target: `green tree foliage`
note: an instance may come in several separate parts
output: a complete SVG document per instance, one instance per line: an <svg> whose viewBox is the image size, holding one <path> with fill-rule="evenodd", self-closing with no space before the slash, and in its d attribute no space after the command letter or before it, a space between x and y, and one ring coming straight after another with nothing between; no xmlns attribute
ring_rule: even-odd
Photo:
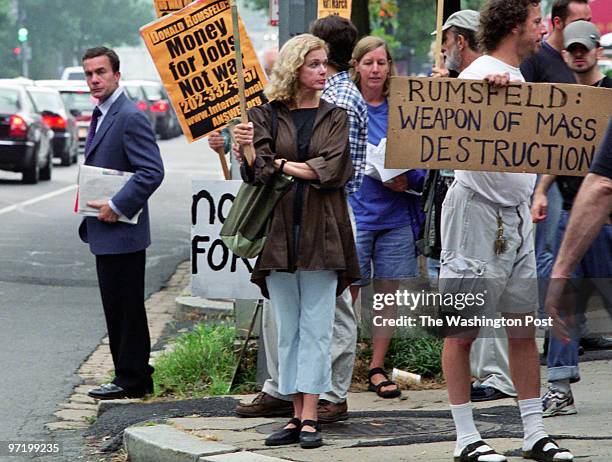
<svg viewBox="0 0 612 462"><path fill-rule="evenodd" d="M32 60L30 64L30 75L36 78L56 78L61 68L68 65L79 64L82 52L89 47L103 45L114 47L124 45L136 45L140 43L139 28L155 18L153 4L150 0L86 0L78 2L71 0L19 0L20 15L23 19L22 25L28 28L30 45L32 49ZM1 25L3 7L9 0L0 0L0 23Z"/></svg>
<svg viewBox="0 0 612 462"><path fill-rule="evenodd" d="M3 63L0 67L0 77L10 78L19 75L20 63L13 53L13 49L19 45L17 38L17 29L15 25L15 19L11 13L11 4L10 0L0 0L0 63Z"/></svg>

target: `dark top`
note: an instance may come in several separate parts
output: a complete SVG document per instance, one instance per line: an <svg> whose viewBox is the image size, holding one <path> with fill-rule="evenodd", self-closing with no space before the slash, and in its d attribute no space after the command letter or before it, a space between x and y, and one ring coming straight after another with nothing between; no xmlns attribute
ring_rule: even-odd
<svg viewBox="0 0 612 462"><path fill-rule="evenodd" d="M558 176L556 180L563 200L563 210L570 210L574 202L575 198L582 183L584 177L568 176ZM605 77L595 84L594 87L612 88L612 79ZM605 139L602 145L602 147L605 147ZM592 164L591 170L594 166ZM612 149L609 146L608 149Z"/></svg>
<svg viewBox="0 0 612 462"><path fill-rule="evenodd" d="M304 109L297 109L291 110L290 114L297 133L297 151L299 162L305 162L308 158L308 152L313 126L317 111L317 108L306 108ZM298 178L295 178L296 184L296 192L294 200L294 220L293 224L294 228L294 254L299 247L299 226L301 226L302 220L305 182Z"/></svg>
<svg viewBox="0 0 612 462"><path fill-rule="evenodd" d="M611 115L605 136L593 163L590 170L593 173L612 179L612 117Z"/></svg>
<svg viewBox="0 0 612 462"><path fill-rule="evenodd" d="M551 46L545 41L543 41L540 50L534 55L527 59L521 64L520 69L526 81L534 83L538 82L543 83L576 83L574 73L569 69L560 53Z"/></svg>

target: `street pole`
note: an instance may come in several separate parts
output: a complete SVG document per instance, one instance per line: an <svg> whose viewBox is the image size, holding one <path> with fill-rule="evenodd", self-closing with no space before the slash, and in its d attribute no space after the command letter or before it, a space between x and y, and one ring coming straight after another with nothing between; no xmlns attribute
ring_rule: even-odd
<svg viewBox="0 0 612 462"><path fill-rule="evenodd" d="M292 37L302 33L308 32L310 24L317 19L317 0L286 0L279 3L279 48Z"/></svg>
<svg viewBox="0 0 612 462"><path fill-rule="evenodd" d="M29 43L27 41L22 43L22 51L21 55L22 59L22 76L26 78L30 77L29 76L29 61L31 58L31 50L29 46Z"/></svg>

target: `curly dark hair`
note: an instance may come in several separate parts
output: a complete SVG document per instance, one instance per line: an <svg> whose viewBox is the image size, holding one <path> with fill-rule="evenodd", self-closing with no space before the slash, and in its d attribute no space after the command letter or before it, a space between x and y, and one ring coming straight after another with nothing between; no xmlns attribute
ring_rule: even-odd
<svg viewBox="0 0 612 462"><path fill-rule="evenodd" d="M540 6L540 0L488 0L482 9L480 15L480 26L478 34L478 40L482 48L486 52L490 52L495 50L503 39L510 33L513 28L524 23L528 16L530 5Z"/></svg>
<svg viewBox="0 0 612 462"><path fill-rule="evenodd" d="M328 58L328 62L339 71L346 71L350 69L351 54L357 41L358 31L351 21L337 15L331 15L317 20L310 25L310 33L318 37L326 42L329 49Z"/></svg>

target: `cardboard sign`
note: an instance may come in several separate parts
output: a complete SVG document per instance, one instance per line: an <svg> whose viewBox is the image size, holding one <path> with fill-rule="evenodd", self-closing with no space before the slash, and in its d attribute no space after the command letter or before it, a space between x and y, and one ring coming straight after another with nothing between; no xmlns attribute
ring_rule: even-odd
<svg viewBox="0 0 612 462"><path fill-rule="evenodd" d="M243 181L229 181L212 180L208 181L193 181L192 186L193 195L191 209L191 252L192 274L192 294L199 297L212 298L261 299L261 293L258 286L250 282L250 274L254 266L255 260L248 260L237 256L227 249L219 237L219 233L240 186Z"/></svg>
<svg viewBox="0 0 612 462"><path fill-rule="evenodd" d="M175 11L177 11L183 8L194 0L154 0L154 4L156 12L157 17L159 18Z"/></svg>
<svg viewBox="0 0 612 462"><path fill-rule="evenodd" d="M338 15L345 18L350 20L351 16L352 0L318 0L318 18L323 18L329 15Z"/></svg>
<svg viewBox="0 0 612 462"><path fill-rule="evenodd" d="M191 142L225 126L228 121L240 114L236 72L236 64L231 13L228 0L199 0L176 12L170 14L141 28L140 32L157 68L187 138ZM244 26L240 19L240 35L243 54L245 89L248 108L262 104L266 101L263 92L265 77Z"/></svg>
<svg viewBox="0 0 612 462"><path fill-rule="evenodd" d="M389 119L385 168L455 169L462 170L544 173L559 175L582 176L586 174L605 132L612 109L612 89L563 84L536 84L514 83L502 88L496 88L483 81L472 80L392 77L389 100Z"/></svg>

